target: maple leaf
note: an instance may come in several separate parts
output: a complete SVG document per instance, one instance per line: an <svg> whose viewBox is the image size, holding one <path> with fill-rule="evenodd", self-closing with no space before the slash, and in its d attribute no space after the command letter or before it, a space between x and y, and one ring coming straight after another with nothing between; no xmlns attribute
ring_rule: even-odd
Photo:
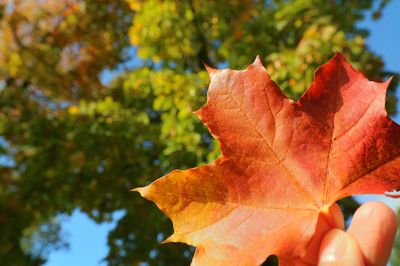
<svg viewBox="0 0 400 266"><path fill-rule="evenodd" d="M339 199L356 194L380 194L400 188L400 127L389 118L385 110L385 95L389 82L377 83L368 80L348 63L339 53L332 58L315 72L315 81L299 101L294 102L286 97L267 74L259 59L244 70L217 70L208 68L211 80L207 104L195 113L209 129L212 135L219 140L222 156L211 164L186 170L176 170L145 187L134 189L153 202L173 220L174 233L166 242L183 242L197 247L192 265L259 265L271 254L279 256L280 265L314 265L319 244L323 235L332 227L338 226L331 212L333 204Z"/></svg>

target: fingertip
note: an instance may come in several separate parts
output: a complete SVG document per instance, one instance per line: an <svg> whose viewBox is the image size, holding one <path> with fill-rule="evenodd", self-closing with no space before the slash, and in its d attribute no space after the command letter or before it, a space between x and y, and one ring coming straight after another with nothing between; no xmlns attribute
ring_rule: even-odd
<svg viewBox="0 0 400 266"><path fill-rule="evenodd" d="M347 265L360 266L364 265L363 257L359 247L357 243L352 236L339 229L333 229L327 233L323 239L320 248L318 264L320 266Z"/></svg>
<svg viewBox="0 0 400 266"><path fill-rule="evenodd" d="M392 209L383 203L379 202L369 202L362 205L355 213L348 231L358 243L368 265L386 265L389 258L395 235L397 228L396 216Z"/></svg>
<svg viewBox="0 0 400 266"><path fill-rule="evenodd" d="M372 201L373 202L368 202L360 206L355 213L353 219L357 219L365 221L367 221L371 219L376 219L380 221L385 222L385 225L391 227L392 231L396 230L397 228L397 218L395 213L392 209L382 202Z"/></svg>

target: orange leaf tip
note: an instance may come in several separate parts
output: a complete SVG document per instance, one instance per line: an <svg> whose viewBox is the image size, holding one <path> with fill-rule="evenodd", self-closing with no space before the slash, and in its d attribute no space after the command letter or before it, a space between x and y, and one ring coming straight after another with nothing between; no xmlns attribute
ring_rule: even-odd
<svg viewBox="0 0 400 266"><path fill-rule="evenodd" d="M213 68L205 63L204 64L204 65L207 71L210 76L217 73L218 71L219 73L219 70L214 68Z"/></svg>
<svg viewBox="0 0 400 266"><path fill-rule="evenodd" d="M176 237L174 233L173 235L172 235L166 239L161 242L161 244L171 243L176 242L180 242L175 239Z"/></svg>
<svg viewBox="0 0 400 266"><path fill-rule="evenodd" d="M143 197L145 197L146 187L136 187L138 188L131 189L130 192L137 192Z"/></svg>
<svg viewBox="0 0 400 266"><path fill-rule="evenodd" d="M340 61L341 60L342 60L346 61L345 57L339 52L336 52L332 59L335 59Z"/></svg>
<svg viewBox="0 0 400 266"><path fill-rule="evenodd" d="M261 59L259 55L257 55L253 63L252 64L252 65L264 67L262 63Z"/></svg>
<svg viewBox="0 0 400 266"><path fill-rule="evenodd" d="M393 78L393 76L390 77L386 80L381 83L384 89L387 90L387 87L388 89L390 83L392 82Z"/></svg>

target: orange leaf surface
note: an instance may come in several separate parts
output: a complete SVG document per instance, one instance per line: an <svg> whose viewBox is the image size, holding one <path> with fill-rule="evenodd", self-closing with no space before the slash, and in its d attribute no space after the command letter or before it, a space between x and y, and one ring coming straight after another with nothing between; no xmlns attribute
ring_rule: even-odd
<svg viewBox="0 0 400 266"><path fill-rule="evenodd" d="M212 135L219 140L222 156L211 164L186 170L176 170L145 187L136 189L144 197L155 202L158 207L172 219L175 233L166 241L186 243L197 247L192 265L260 265L271 254L279 256L280 265L316 265L316 255L321 238L329 228L340 226L333 214L336 200L355 194L380 194L400 188L400 127L389 118L385 110L385 96L388 83L377 83L368 80L339 54L315 71L315 81L297 103L288 99L270 78L258 58L252 65L241 71L208 69L211 79L207 104L195 113L209 129Z"/></svg>

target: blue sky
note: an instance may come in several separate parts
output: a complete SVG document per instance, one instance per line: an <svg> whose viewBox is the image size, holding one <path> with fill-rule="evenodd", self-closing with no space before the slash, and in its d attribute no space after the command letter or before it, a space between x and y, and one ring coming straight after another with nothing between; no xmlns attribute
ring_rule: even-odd
<svg viewBox="0 0 400 266"><path fill-rule="evenodd" d="M57 251L50 254L49 259L46 266L68 266L72 265L79 266L95 266L106 265L100 262L108 252L107 243L107 234L115 225L115 221L109 223L97 224L92 221L84 214L77 209L71 217L66 219L63 223L63 230L70 245L70 249ZM387 69L396 72L400 72L400 1L394 0L384 9L382 18L377 21L372 21L369 15L360 25L369 29L371 34L367 40L367 45L374 51L384 59ZM357 198L363 202L373 200L378 200L383 201L393 208L400 206L400 200L395 200L382 196L364 196ZM400 114L394 119L400 123ZM115 214L116 219L121 216L121 212ZM109 74L104 78L107 82L110 78ZM400 100L400 91L398 91L398 97Z"/></svg>

